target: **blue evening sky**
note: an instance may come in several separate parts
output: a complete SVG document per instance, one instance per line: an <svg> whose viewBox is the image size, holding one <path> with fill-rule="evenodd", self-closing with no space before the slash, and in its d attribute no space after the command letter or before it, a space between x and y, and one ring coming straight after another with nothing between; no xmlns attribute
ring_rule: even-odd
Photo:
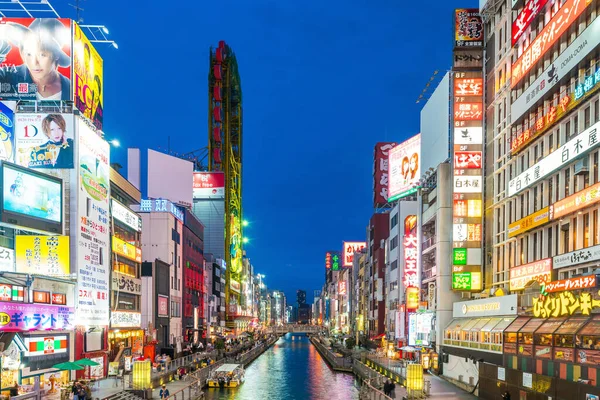
<svg viewBox="0 0 600 400"><path fill-rule="evenodd" d="M324 254L327 249L341 250L343 240L363 240L372 208L372 148L377 141L401 141L419 132L419 111L425 103L415 103L435 69L446 71L451 65L453 8L478 7L477 0L450 1L346 0L252 0L224 1L195 0L162 1L82 0L84 24L105 24L110 30L110 37L119 43L119 51L105 45L96 45L104 60L104 105L106 134L120 139L123 148L112 155L113 160L125 164L127 147L165 149L170 135L172 151L183 153L207 146L207 83L209 47L224 39L236 52L243 87L244 125L244 215L251 223L245 234L251 239L246 249L256 270L265 274L268 287L285 291L289 302L295 302L295 289L307 289L309 303L314 289L320 289L324 281ZM53 0L54 5L62 16L74 18L73 0Z"/></svg>

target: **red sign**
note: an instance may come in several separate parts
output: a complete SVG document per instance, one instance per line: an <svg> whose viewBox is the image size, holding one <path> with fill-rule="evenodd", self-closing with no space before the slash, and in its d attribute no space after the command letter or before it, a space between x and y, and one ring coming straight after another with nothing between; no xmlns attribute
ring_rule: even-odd
<svg viewBox="0 0 600 400"><path fill-rule="evenodd" d="M560 37L583 12L592 2L592 0L567 0L560 9L526 49L512 67L511 88L514 88L531 68L538 62Z"/></svg>
<svg viewBox="0 0 600 400"><path fill-rule="evenodd" d="M343 242L344 247L343 262L343 267L350 267L353 265L353 261L354 253L360 251L366 247L366 242Z"/></svg>
<svg viewBox="0 0 600 400"><path fill-rule="evenodd" d="M470 241L481 241L482 238L481 233L481 224L468 224L467 227L467 240Z"/></svg>
<svg viewBox="0 0 600 400"><path fill-rule="evenodd" d="M159 317L168 317L169 315L168 302L169 302L167 297L158 296L158 311L157 313Z"/></svg>
<svg viewBox="0 0 600 400"><path fill-rule="evenodd" d="M454 103L454 121L478 121L482 120L483 112L483 103L479 102L475 103L459 103Z"/></svg>
<svg viewBox="0 0 600 400"><path fill-rule="evenodd" d="M195 172L193 176L193 193L194 197L217 196L224 196L225 178L223 172Z"/></svg>
<svg viewBox="0 0 600 400"><path fill-rule="evenodd" d="M405 287L414 287L418 288L419 286L418 268L417 261L417 236L413 234L404 236L404 283Z"/></svg>
<svg viewBox="0 0 600 400"><path fill-rule="evenodd" d="M516 43L530 25L533 20L538 14L540 11L546 4L549 0L529 0L523 9L519 14L515 20L512 25L512 47Z"/></svg>
<svg viewBox="0 0 600 400"><path fill-rule="evenodd" d="M548 293L563 291L592 288L596 287L596 275L590 275L588 276L584 276L562 280L550 282L545 285L544 291Z"/></svg>
<svg viewBox="0 0 600 400"><path fill-rule="evenodd" d="M331 253L327 251L325 261L326 269L330 269L331 267Z"/></svg>
<svg viewBox="0 0 600 400"><path fill-rule="evenodd" d="M467 211L467 204L468 206L467 200L454 200L454 205L453 216L456 217L466 217L468 216Z"/></svg>
<svg viewBox="0 0 600 400"><path fill-rule="evenodd" d="M338 294L343 296L347 294L347 288L346 281L339 281L338 284Z"/></svg>
<svg viewBox="0 0 600 400"><path fill-rule="evenodd" d="M62 305L66 305L66 294L52 293L52 304Z"/></svg>
<svg viewBox="0 0 600 400"><path fill-rule="evenodd" d="M36 291L34 289L33 294L33 302L36 303L50 304L50 292Z"/></svg>
<svg viewBox="0 0 600 400"><path fill-rule="evenodd" d="M466 96L483 96L483 78L456 78L454 81L454 93L455 97Z"/></svg>
<svg viewBox="0 0 600 400"><path fill-rule="evenodd" d="M376 144L374 151L373 187L374 207L384 206L387 202L388 196L389 166L388 159L389 150L390 150L397 144L394 142L380 142Z"/></svg>
<svg viewBox="0 0 600 400"><path fill-rule="evenodd" d="M461 169L478 169L482 168L482 151L455 151L454 154L454 168Z"/></svg>

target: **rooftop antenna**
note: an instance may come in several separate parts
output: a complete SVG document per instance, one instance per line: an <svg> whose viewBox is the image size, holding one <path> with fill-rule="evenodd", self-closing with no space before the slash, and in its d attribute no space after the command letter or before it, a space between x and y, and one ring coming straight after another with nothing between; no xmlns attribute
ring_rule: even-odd
<svg viewBox="0 0 600 400"><path fill-rule="evenodd" d="M75 0L75 4L68 4L75 9L76 13L76 20L78 24L82 24L84 21L82 15L81 17L81 12L85 10L84 9L80 7L80 2L86 0Z"/></svg>

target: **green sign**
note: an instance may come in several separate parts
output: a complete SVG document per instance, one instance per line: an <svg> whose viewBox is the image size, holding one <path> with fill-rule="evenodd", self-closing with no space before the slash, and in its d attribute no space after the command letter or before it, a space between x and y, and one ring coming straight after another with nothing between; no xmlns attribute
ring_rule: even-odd
<svg viewBox="0 0 600 400"><path fill-rule="evenodd" d="M332 253L332 269L333 271L337 271L340 270L340 258L338 253Z"/></svg>
<svg viewBox="0 0 600 400"><path fill-rule="evenodd" d="M467 249L465 248L454 248L453 251L453 264L456 265L467 265Z"/></svg>
<svg viewBox="0 0 600 400"><path fill-rule="evenodd" d="M471 284L472 286L471 277L471 272L462 272L458 273L452 273L452 289L457 290L471 290Z"/></svg>

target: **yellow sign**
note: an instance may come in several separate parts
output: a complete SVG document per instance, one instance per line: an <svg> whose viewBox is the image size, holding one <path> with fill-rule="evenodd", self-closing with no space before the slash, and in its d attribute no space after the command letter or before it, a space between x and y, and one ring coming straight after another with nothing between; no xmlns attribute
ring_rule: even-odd
<svg viewBox="0 0 600 400"><path fill-rule="evenodd" d="M133 261L140 262L141 264L142 260L141 249L134 246L112 235L112 248L113 252L118 254Z"/></svg>
<svg viewBox="0 0 600 400"><path fill-rule="evenodd" d="M537 227L541 226L549 222L549 206L542 209L519 220L509 225L508 232L508 237L511 238Z"/></svg>
<svg viewBox="0 0 600 400"><path fill-rule="evenodd" d="M15 240L16 266L16 270L22 273L52 276L65 276L70 274L69 263L69 236L43 236L17 235Z"/></svg>
<svg viewBox="0 0 600 400"><path fill-rule="evenodd" d="M533 313L535 317L547 318L552 317L559 317L572 315L576 313L584 315L590 315L591 311L600 307L600 299L593 298L592 293L587 292L576 295L569 291L565 291L554 294L550 294L542 298L533 298ZM600 295L600 291L597 293Z"/></svg>
<svg viewBox="0 0 600 400"><path fill-rule="evenodd" d="M85 35L77 23L73 23L73 32L74 36L73 41L73 81L72 83L74 104L82 113L86 117L100 130L103 128L103 61L99 54Z"/></svg>

